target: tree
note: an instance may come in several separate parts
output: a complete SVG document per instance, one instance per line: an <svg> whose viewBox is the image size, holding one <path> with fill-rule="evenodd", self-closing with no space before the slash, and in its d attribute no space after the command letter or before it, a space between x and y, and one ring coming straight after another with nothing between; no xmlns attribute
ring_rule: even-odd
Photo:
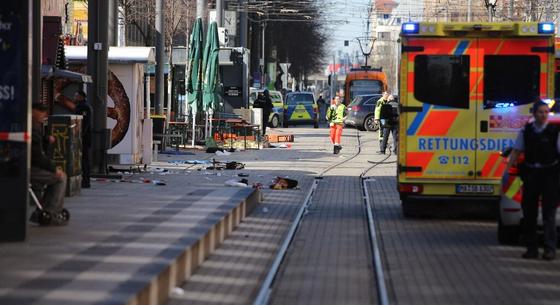
<svg viewBox="0 0 560 305"><path fill-rule="evenodd" d="M253 22L252 41L251 49L253 67L260 56L260 29L266 23L266 38L265 42L268 60L273 56L271 50L276 50L276 59L281 62L291 62L290 74L299 80L303 80L308 75L321 70L325 53L326 41L327 41L323 25L318 1L314 0L288 1L267 1L260 0L251 2L247 9Z"/></svg>
<svg viewBox="0 0 560 305"><path fill-rule="evenodd" d="M127 33L127 42L134 44L141 44L147 46L151 46L155 45L155 19L156 15L155 6L155 0L119 0L119 6L120 12L123 17L127 32L132 30L133 34ZM165 45L169 48L176 44L177 42L185 44L189 26L194 21L194 15L191 13L195 5L193 0L165 0L165 24L166 28L165 35ZM139 36L142 39L134 39Z"/></svg>

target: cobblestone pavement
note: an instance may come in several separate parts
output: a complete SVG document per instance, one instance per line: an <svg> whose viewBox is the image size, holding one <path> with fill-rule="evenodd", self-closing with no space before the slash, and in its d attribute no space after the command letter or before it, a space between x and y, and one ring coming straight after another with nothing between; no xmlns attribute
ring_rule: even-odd
<svg viewBox="0 0 560 305"><path fill-rule="evenodd" d="M172 296L169 305L195 304L205 305L216 304L251 304L288 230L296 213L313 181L315 175L333 163L349 158L356 151L356 135L354 130L348 130L343 142L345 149L341 156L332 155L332 147L328 139L326 129L292 128L275 131L294 133L296 137L291 149L270 149L262 151L250 151L238 156L238 160L246 163L251 170L271 171L276 174L300 180L301 190L276 191L265 190L265 202L242 223L215 253L208 258L182 288L184 293ZM339 255L348 255L343 250ZM363 255L368 252L361 252L356 255ZM339 217L331 213L331 217Z"/></svg>
<svg viewBox="0 0 560 305"><path fill-rule="evenodd" d="M369 182L369 191L373 202L381 236L386 275L389 284L392 303L401 305L436 304L446 305L453 304L560 304L560 291L558 284L560 280L560 262L530 261L519 258L524 249L520 247L500 246L497 242L496 221L427 219L406 219L401 215L400 204L395 185L394 164L383 164L368 173L374 179Z"/></svg>
<svg viewBox="0 0 560 305"><path fill-rule="evenodd" d="M365 147L371 143L372 134L367 140L363 138L364 153L326 173L324 178L319 183L308 212L301 225L289 250L273 287L270 304L374 304L376 299L375 286L368 235L367 224L360 185L360 175L367 162L370 150ZM357 144L344 148L347 153L356 153ZM347 137L353 136L353 141L357 143L356 131L346 130Z"/></svg>

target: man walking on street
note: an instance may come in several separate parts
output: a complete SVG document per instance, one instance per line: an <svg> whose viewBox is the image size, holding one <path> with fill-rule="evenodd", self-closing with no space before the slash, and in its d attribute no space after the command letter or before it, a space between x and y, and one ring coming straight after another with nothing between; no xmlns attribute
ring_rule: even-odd
<svg viewBox="0 0 560 305"><path fill-rule="evenodd" d="M387 103L388 101L389 93L387 92L383 92L382 96L376 103L375 109L374 112L374 120L377 126L379 126L378 133L378 137L380 150L377 152L381 154L381 150L383 138L383 131L380 114L381 114L381 107L382 105Z"/></svg>
<svg viewBox="0 0 560 305"><path fill-rule="evenodd" d="M87 97L86 93L82 91L76 92L74 101L71 100L60 95L57 95L55 99L60 102L64 106L76 114L83 116L82 123L82 161L81 165L82 169L82 188L90 188L91 158L92 134L93 118L92 114L93 110L90 104L87 103Z"/></svg>
<svg viewBox="0 0 560 305"><path fill-rule="evenodd" d="M546 260L555 260L557 242L556 229L556 212L558 200L560 141L558 128L552 124L548 124L549 105L539 100L532 107L533 121L526 124L518 134L514 149L509 158L508 168L516 162L520 152L524 152L525 158L521 171L521 177L523 181L523 195L522 200L523 220L523 231L527 249L522 257L526 259L536 259L539 255L537 239L537 221L540 202L542 209L542 215L544 230L544 252L542 258Z"/></svg>
<svg viewBox="0 0 560 305"><path fill-rule="evenodd" d="M45 146L52 145L55 141L54 137L45 137L44 132L44 124L48 116L47 107L43 104L37 103L32 105L32 138L30 178L32 186L46 187L43 205L44 210L50 213L52 216L51 224L56 225L66 225L68 220L62 216L67 179L66 175L61 169L56 167L52 160L48 158L45 152L46 150ZM31 217L32 222L38 223L38 216L35 212Z"/></svg>

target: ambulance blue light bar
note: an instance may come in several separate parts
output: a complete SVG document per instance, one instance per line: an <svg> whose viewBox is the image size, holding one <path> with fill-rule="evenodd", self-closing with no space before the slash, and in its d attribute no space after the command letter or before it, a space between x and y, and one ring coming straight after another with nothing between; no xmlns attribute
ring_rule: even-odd
<svg viewBox="0 0 560 305"><path fill-rule="evenodd" d="M538 33L541 34L553 34L555 31L555 27L554 23L550 22L545 22L547 23L539 23L538 28Z"/></svg>
<svg viewBox="0 0 560 305"><path fill-rule="evenodd" d="M420 29L419 23L403 23L402 28L402 32L406 34L418 34Z"/></svg>

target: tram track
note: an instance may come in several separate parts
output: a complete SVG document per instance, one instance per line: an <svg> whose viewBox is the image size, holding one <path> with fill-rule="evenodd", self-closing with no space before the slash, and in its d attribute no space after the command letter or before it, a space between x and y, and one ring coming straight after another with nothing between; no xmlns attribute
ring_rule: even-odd
<svg viewBox="0 0 560 305"><path fill-rule="evenodd" d="M273 288L274 283L289 249L306 214L312 204L313 197L319 185L326 174L355 159L362 154L362 144L360 131L356 129L356 136L358 144L356 152L348 158L335 162L317 174L302 204L298 210L282 244L261 286L252 305L264 305L268 304ZM360 175L360 185L361 189L365 215L367 219L367 227L371 253L373 270L372 270L376 285L378 304L383 305L388 305L389 301L386 282L383 270L383 264L381 256L381 252L379 248L380 244L377 235L375 217L369 198L369 194L367 186L367 173L390 158L391 154L385 157L385 158L362 171Z"/></svg>

